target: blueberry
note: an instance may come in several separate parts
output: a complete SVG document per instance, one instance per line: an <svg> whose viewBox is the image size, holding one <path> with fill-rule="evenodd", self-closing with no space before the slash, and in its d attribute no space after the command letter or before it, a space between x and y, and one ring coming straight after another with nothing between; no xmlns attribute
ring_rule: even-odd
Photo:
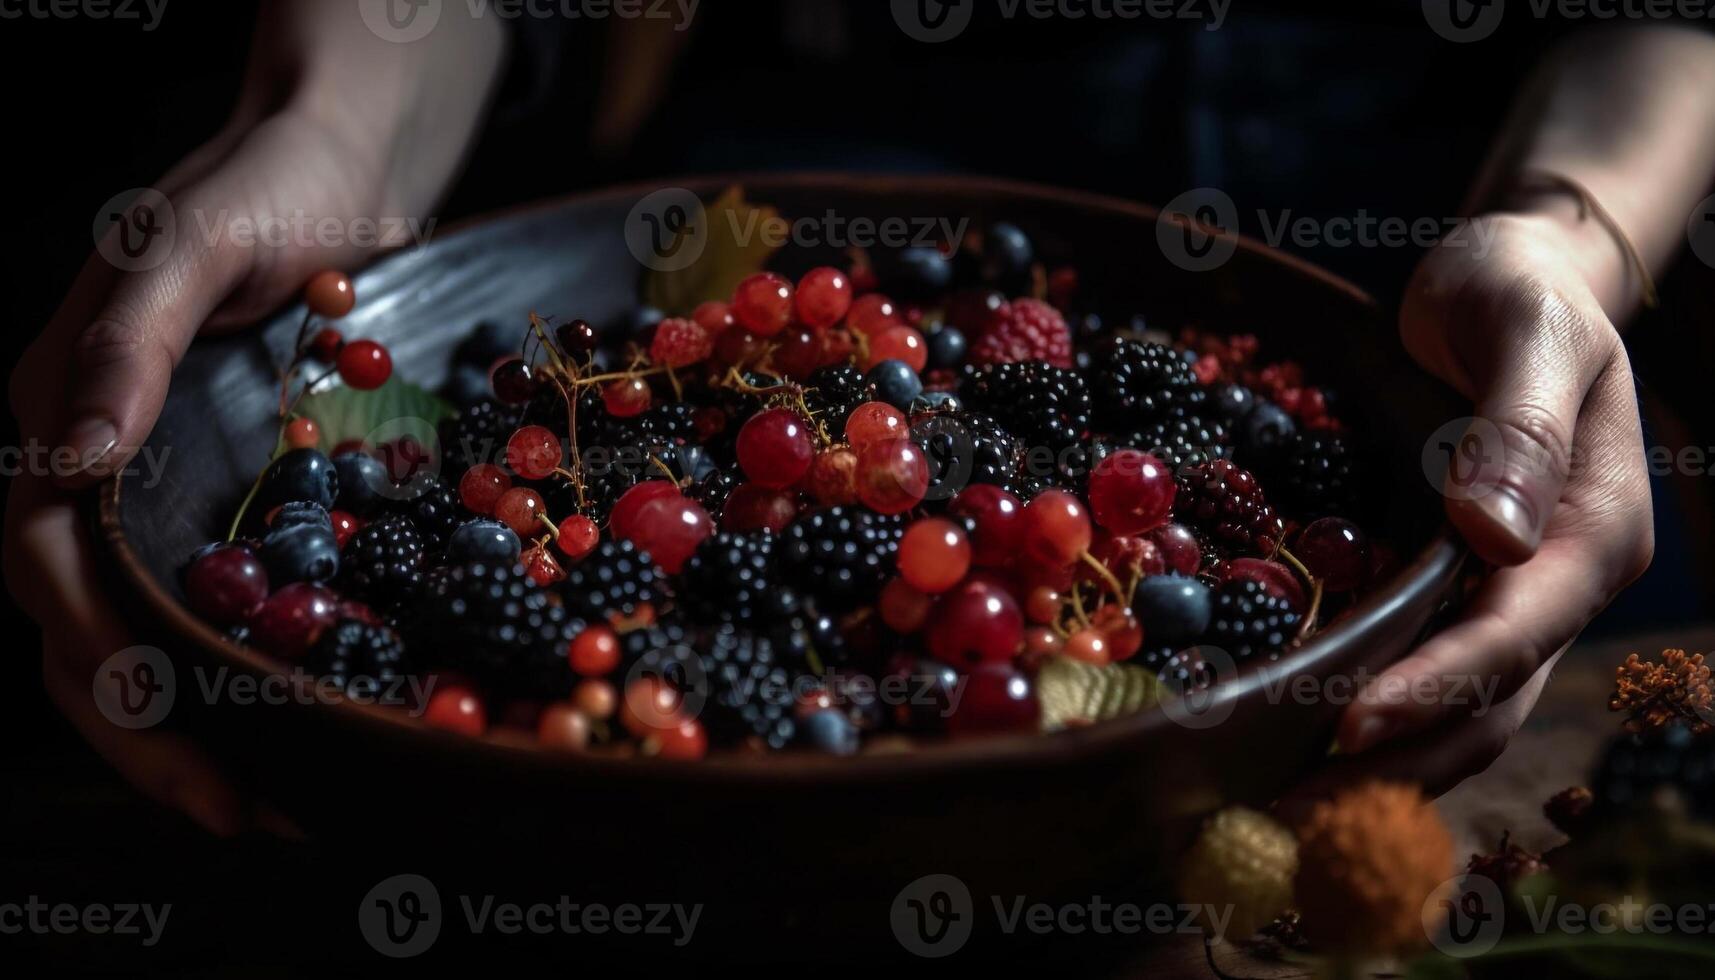
<svg viewBox="0 0 1715 980"><path fill-rule="evenodd" d="M805 719L801 730L808 743L818 750L835 755L852 755L858 751L860 743L859 730L843 711L831 709L823 709L814 712Z"/></svg>
<svg viewBox="0 0 1715 980"><path fill-rule="evenodd" d="M310 501L319 504L325 509L332 509L338 495L339 477L331 461L319 451L307 448L292 450L278 457L267 469L261 486L259 502L264 510L292 501Z"/></svg>
<svg viewBox="0 0 1715 980"><path fill-rule="evenodd" d="M338 507L352 514L367 515L383 504L382 490L391 486L385 466L376 458L361 452L347 452L337 456L332 460L339 481Z"/></svg>
<svg viewBox="0 0 1715 980"><path fill-rule="evenodd" d="M522 330L490 321L478 325L467 338L460 343L455 352L455 359L458 364L472 366L486 373L496 360L517 354L523 341Z"/></svg>
<svg viewBox="0 0 1715 980"><path fill-rule="evenodd" d="M448 400L461 408L465 408L489 398L492 394L487 370L472 364L458 364L453 370L443 389L443 394Z"/></svg>
<svg viewBox="0 0 1715 980"><path fill-rule="evenodd" d="M951 261L937 248L926 246L913 246L888 256L882 255L881 278L889 290L901 299L912 300L927 300L944 294L952 284L954 271Z"/></svg>
<svg viewBox="0 0 1715 980"><path fill-rule="evenodd" d="M1293 420L1283 409L1271 402L1259 400L1257 405L1245 419L1241 428L1240 447L1246 463L1253 469L1264 467L1277 460L1289 445L1296 430Z"/></svg>
<svg viewBox="0 0 1715 980"><path fill-rule="evenodd" d="M865 377L866 382L875 385L877 399L903 411L923 392L922 382L916 371L903 361L895 359L888 359L876 364Z"/></svg>
<svg viewBox="0 0 1715 980"><path fill-rule="evenodd" d="M261 556L271 584L276 587L293 582L327 582L337 574L339 567L339 550L333 530L312 524L298 524L271 529L264 539Z"/></svg>
<svg viewBox="0 0 1715 980"><path fill-rule="evenodd" d="M1144 578L1138 585L1134 594L1133 607L1151 643L1157 647L1178 646L1194 642L1207 630L1212 615L1213 601L1209 588L1196 579L1177 575L1161 575Z"/></svg>
<svg viewBox="0 0 1715 980"><path fill-rule="evenodd" d="M660 309L649 306L644 306L635 310L627 323L627 334L634 336L640 336L652 330L667 318L667 314Z"/></svg>
<svg viewBox="0 0 1715 980"><path fill-rule="evenodd" d="M1101 337L1104 332L1105 325L1101 315L1094 313L1090 313L1074 317L1071 324L1075 337L1082 339L1093 339Z"/></svg>
<svg viewBox="0 0 1715 980"><path fill-rule="evenodd" d="M929 336L927 347L927 367L934 369L956 369L964 363L968 349L968 343L963 333L955 327L945 326Z"/></svg>
<svg viewBox="0 0 1715 980"><path fill-rule="evenodd" d="M333 522L327 510L316 503L309 501L292 501L281 505L270 525L270 530L282 530L289 527L303 525L322 528L331 532L333 528Z"/></svg>
<svg viewBox="0 0 1715 980"><path fill-rule="evenodd" d="M481 519L468 522L457 528L448 539L446 548L449 561L460 564L480 561L492 563L507 564L517 562L521 549L520 539L509 527L496 520Z"/></svg>
<svg viewBox="0 0 1715 980"><path fill-rule="evenodd" d="M1217 386L1212 393L1212 404L1217 414L1229 423L1237 422L1247 417L1257 404L1257 400L1253 392L1244 386L1233 384Z"/></svg>
<svg viewBox="0 0 1715 980"><path fill-rule="evenodd" d="M1028 274L1034 258L1034 250L1030 240L1021 229L1009 223L997 223L989 228L983 243L983 277L990 281L1002 281L1015 280Z"/></svg>

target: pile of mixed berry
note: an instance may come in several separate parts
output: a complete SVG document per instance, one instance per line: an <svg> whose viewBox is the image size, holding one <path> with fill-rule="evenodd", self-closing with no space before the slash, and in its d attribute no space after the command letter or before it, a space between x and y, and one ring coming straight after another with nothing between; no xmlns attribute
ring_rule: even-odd
<svg viewBox="0 0 1715 980"><path fill-rule="evenodd" d="M211 622L354 697L428 678L414 712L436 727L563 748L693 758L716 748L811 749L841 754L918 737L1037 729L1043 722L1036 681L1050 662L1145 673L1180 690L1220 682L1229 668L1279 658L1382 577L1390 553L1353 519L1370 490L1328 395L1291 363L1262 363L1254 337L1157 336L1136 319L1112 330L1080 300L1075 269L1043 267L1019 228L997 224L952 252L924 247L812 270L795 282L765 270L680 317L649 310L609 329L533 315L513 329L482 325L458 348L448 395L459 411L439 425L438 444L326 445L322 431L288 396L299 369L364 390L390 381L387 350L305 322L282 383L279 448L234 520L230 540L199 550L185 576L187 601ZM348 279L330 271L309 285L311 316L342 317L355 300Z"/></svg>

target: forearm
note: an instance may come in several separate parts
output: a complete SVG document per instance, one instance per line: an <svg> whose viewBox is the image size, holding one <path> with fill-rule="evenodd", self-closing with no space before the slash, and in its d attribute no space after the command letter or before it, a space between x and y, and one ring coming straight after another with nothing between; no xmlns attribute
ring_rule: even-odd
<svg viewBox="0 0 1715 980"><path fill-rule="evenodd" d="M1589 191L1629 239L1652 276L1658 275L1685 241L1686 223L1715 176L1715 107L1708 98L1715 89L1715 37L1676 28L1601 31L1575 39L1540 71L1517 108L1470 200L1473 212L1504 210L1536 215L1563 228L1569 259L1577 266L1611 320L1620 324L1637 309L1644 282L1618 235L1582 207L1577 194L1542 183L1536 175L1551 174L1570 179Z"/></svg>

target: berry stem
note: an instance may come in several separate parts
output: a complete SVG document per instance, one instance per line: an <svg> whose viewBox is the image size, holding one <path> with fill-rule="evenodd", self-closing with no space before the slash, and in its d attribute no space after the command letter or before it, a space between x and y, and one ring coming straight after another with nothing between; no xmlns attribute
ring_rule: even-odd
<svg viewBox="0 0 1715 980"><path fill-rule="evenodd" d="M1324 587L1322 581L1316 578L1301 561L1282 545L1278 548L1277 553L1311 588L1312 594L1310 605L1300 629L1298 639L1303 640L1312 635L1324 593Z"/></svg>
<svg viewBox="0 0 1715 980"><path fill-rule="evenodd" d="M1109 568L1086 549L1079 553L1079 559L1093 568L1102 578L1108 586L1114 597L1122 606L1127 605L1127 595L1118 579Z"/></svg>

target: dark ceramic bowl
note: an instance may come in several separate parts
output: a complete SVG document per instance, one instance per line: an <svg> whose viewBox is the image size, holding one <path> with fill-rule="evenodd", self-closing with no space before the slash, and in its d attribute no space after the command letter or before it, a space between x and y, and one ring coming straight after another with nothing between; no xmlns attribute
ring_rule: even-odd
<svg viewBox="0 0 1715 980"><path fill-rule="evenodd" d="M1265 804L1325 754L1339 706L1274 698L1255 672L1226 682L1192 725L1155 710L1055 736L1019 736L930 745L902 755L725 757L694 763L556 754L432 731L392 711L356 706L198 704L187 679L195 669L265 674L277 667L267 656L227 642L183 607L176 574L195 546L218 537L270 444L274 390L266 348L286 349L302 310L287 310L257 333L198 342L182 363L150 446L171 451L158 486L127 476L103 487L99 515L138 633L173 656L182 689L172 721L194 733L314 836L361 847L379 827L422 863L528 861L530 877L595 894L672 894L709 902L710 917L769 922L778 914L826 928L886 935L887 903L903 884L931 872L958 875L976 895L1087 895L1154 879L1205 814L1227 803ZM1157 212L1128 202L986 179L767 175L738 179L751 198L793 216L941 217L1016 221L1050 254L1076 258L1087 286L1120 308L1146 311L1160 325L1258 333L1267 351L1303 359L1346 395L1345 416L1364 419L1377 438L1378 461L1396 477L1388 529L1407 561L1394 579L1277 666L1277 673L1325 678L1378 668L1399 658L1446 600L1462 559L1420 470L1419 451L1437 424L1462 412L1406 362L1389 318L1354 286L1248 240L1216 272L1188 273L1167 262L1157 241ZM360 274L360 304L343 328L388 344L402 376L434 384L446 376L449 348L480 319L520 322L528 310L614 321L637 303L639 268L622 239L627 214L652 187L627 187L548 202L468 225ZM710 199L734 180L693 179L679 185ZM796 251L781 260L792 270L832 256Z"/></svg>

